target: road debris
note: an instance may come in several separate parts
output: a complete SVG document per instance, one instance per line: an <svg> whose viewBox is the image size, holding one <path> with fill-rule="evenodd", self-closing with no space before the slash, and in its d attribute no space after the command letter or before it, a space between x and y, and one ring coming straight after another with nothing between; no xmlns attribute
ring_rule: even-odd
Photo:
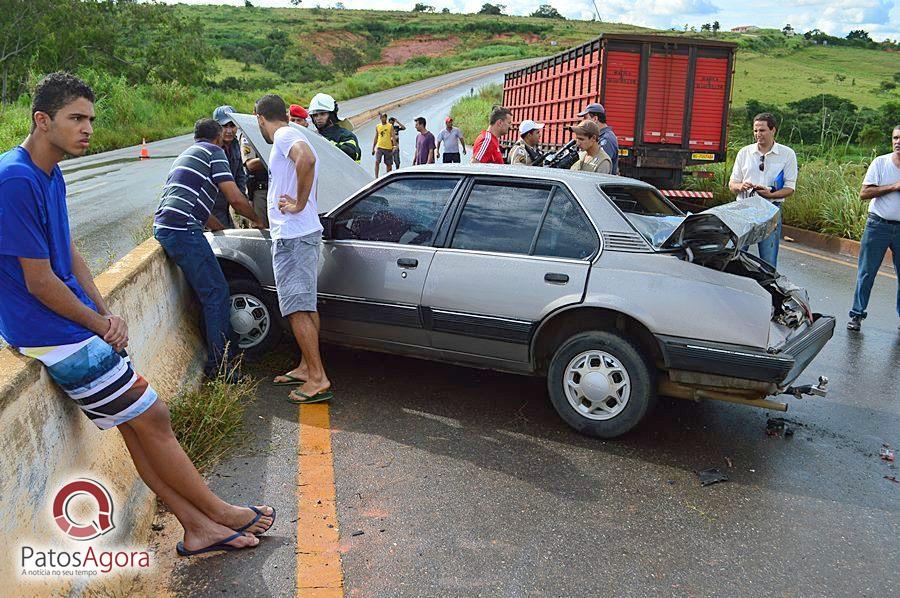
<svg viewBox="0 0 900 598"><path fill-rule="evenodd" d="M716 483L728 481L728 477L717 469L713 468L698 472L700 483L702 487L708 486Z"/></svg>
<svg viewBox="0 0 900 598"><path fill-rule="evenodd" d="M894 462L895 458L894 452L891 448L889 444L883 444L880 453L880 458L885 461L890 462Z"/></svg>
<svg viewBox="0 0 900 598"><path fill-rule="evenodd" d="M351 532L351 537L355 537L363 535L365 532L362 530L358 530L352 533Z"/></svg>
<svg viewBox="0 0 900 598"><path fill-rule="evenodd" d="M896 476L886 476L888 475L882 477L885 477L883 478L890 481L894 483L900 483L900 479L899 481Z"/></svg>
<svg viewBox="0 0 900 598"><path fill-rule="evenodd" d="M787 438L793 436L794 430L787 425L788 422L783 418L778 417L776 418L768 418L766 425L766 434L770 437L778 437L782 435Z"/></svg>
<svg viewBox="0 0 900 598"><path fill-rule="evenodd" d="M729 468L733 468L733 463L731 459L727 457L725 457L725 460Z"/></svg>

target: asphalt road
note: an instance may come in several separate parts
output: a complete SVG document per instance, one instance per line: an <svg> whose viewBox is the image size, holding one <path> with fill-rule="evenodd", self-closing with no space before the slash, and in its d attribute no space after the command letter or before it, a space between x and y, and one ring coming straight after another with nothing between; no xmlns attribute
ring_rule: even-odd
<svg viewBox="0 0 900 598"><path fill-rule="evenodd" d="M326 346L325 361L337 395L330 408L337 512L345 595L355 596L890 596L900 592L900 485L884 478L900 472L878 456L883 442L900 448L900 332L894 310L896 279L879 275L862 333L843 329L856 271L851 262L791 245L782 250L780 270L811 291L815 310L839 315L837 334L800 380L811 381L821 373L831 378L828 398L788 399L790 412L781 414L717 402L660 401L650 419L624 438L605 442L580 436L562 423L550 405L541 380ZM287 391L264 383L247 419L253 447L218 467L210 482L216 491L234 501L265 500L279 509L279 521L255 551L178 564L170 579L178 595L214 596L238 591L257 596L286 596L296 594L298 409L283 401ZM296 351L287 341L255 372L265 378L291 367ZM700 488L696 471L715 467L728 475L728 482ZM784 415L794 436L767 436L766 418Z"/></svg>
<svg viewBox="0 0 900 598"><path fill-rule="evenodd" d="M60 164L67 185L69 214L73 238L94 270L102 270L136 246L135 238L146 225L146 220L156 209L160 193L173 159L191 143L192 135L183 136L147 143L150 160L139 160L140 146L131 147L67 160ZM339 113L344 118L471 76L498 69L503 64L479 67L436 77L339 103ZM446 112L458 96L489 81L502 81L502 75L495 74L466 84L451 92L441 93L433 102L445 107ZM410 132L405 134L404 143L414 143L415 131L410 123ZM369 142L374 133L363 127L360 138ZM529 61L506 63L506 68L516 68ZM412 153L410 148L405 163L410 165ZM364 158L373 159L365 151Z"/></svg>

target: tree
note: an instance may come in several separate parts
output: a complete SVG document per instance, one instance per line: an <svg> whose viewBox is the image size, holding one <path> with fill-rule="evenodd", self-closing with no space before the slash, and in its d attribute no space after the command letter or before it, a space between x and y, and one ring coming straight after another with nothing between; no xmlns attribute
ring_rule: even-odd
<svg viewBox="0 0 900 598"><path fill-rule="evenodd" d="M847 34L846 39L852 42L860 42L866 44L874 42L869 35L867 31L859 29L861 30L852 30Z"/></svg>
<svg viewBox="0 0 900 598"><path fill-rule="evenodd" d="M548 4L543 4L529 16L539 18L561 19L564 20L566 19L559 13L557 9L552 6Z"/></svg>
<svg viewBox="0 0 900 598"><path fill-rule="evenodd" d="M302 0L290 0L291 5L296 6L294 7L299 6L302 4Z"/></svg>
<svg viewBox="0 0 900 598"><path fill-rule="evenodd" d="M336 2L334 6L334 9L337 10L345 10L346 8L343 2Z"/></svg>
<svg viewBox="0 0 900 598"><path fill-rule="evenodd" d="M711 32L715 33L719 32L721 28L720 24L718 21L714 21L711 27Z"/></svg>
<svg viewBox="0 0 900 598"><path fill-rule="evenodd" d="M701 25L701 31L711 31L712 27L712 25L708 23L705 23Z"/></svg>
<svg viewBox="0 0 900 598"><path fill-rule="evenodd" d="M786 36L792 35L794 34L794 30L790 24L786 24L782 29L782 33Z"/></svg>
<svg viewBox="0 0 900 598"><path fill-rule="evenodd" d="M244 5L245 8L254 8L254 6L251 2L250 0L245 0Z"/></svg>
<svg viewBox="0 0 900 598"><path fill-rule="evenodd" d="M435 10L433 6L427 5L423 3L416 3L412 11L413 12L423 13L426 12L433 13Z"/></svg>
<svg viewBox="0 0 900 598"><path fill-rule="evenodd" d="M477 14L496 15L502 15L505 9L505 5L501 4L495 4L485 3Z"/></svg>
<svg viewBox="0 0 900 598"><path fill-rule="evenodd" d="M444 7L441 12L443 14L448 14L450 13L450 9L446 7Z"/></svg>

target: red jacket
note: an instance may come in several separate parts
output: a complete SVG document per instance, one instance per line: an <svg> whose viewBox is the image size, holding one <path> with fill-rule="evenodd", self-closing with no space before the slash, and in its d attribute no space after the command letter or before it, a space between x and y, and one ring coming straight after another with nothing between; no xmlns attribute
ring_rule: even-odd
<svg viewBox="0 0 900 598"><path fill-rule="evenodd" d="M487 130L483 130L476 139L473 146L473 162L478 163L484 163L505 164L500 148L499 139Z"/></svg>

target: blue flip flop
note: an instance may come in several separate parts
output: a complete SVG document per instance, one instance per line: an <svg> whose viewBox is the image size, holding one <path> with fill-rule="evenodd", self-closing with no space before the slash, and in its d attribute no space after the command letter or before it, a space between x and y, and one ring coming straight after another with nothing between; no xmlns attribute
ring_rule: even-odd
<svg viewBox="0 0 900 598"><path fill-rule="evenodd" d="M248 505L248 508L252 509L256 514L254 518L247 524L242 527L234 531L238 532L243 532L258 522L261 517L268 516L259 509L252 505ZM267 532L274 524L276 513L275 508L270 506L272 510L272 523L264 530L254 534L258 536Z"/></svg>
<svg viewBox="0 0 900 598"><path fill-rule="evenodd" d="M189 550L185 548L183 542L179 541L176 546L176 551L178 555L183 557L194 556L207 553L219 551L228 551L243 550L247 548L254 548L249 546L244 548L232 546L226 543L237 539L245 534L238 532L218 542L204 548L193 550Z"/></svg>

